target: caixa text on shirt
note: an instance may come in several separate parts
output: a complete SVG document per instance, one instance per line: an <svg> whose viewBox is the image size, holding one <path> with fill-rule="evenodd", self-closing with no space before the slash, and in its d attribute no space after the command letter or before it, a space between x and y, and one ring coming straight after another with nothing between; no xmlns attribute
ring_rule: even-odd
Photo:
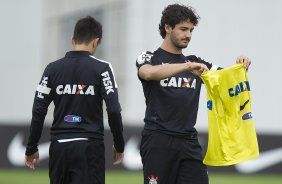
<svg viewBox="0 0 282 184"><path fill-rule="evenodd" d="M231 97L236 96L242 92L246 91L250 91L250 86L248 81L243 81L245 82L241 82L233 87L228 89L229 96Z"/></svg>
<svg viewBox="0 0 282 184"><path fill-rule="evenodd" d="M59 95L66 94L72 94L89 95L95 95L94 88L94 86L93 85L77 84L66 84L64 85L58 85L56 89L56 93Z"/></svg>
<svg viewBox="0 0 282 184"><path fill-rule="evenodd" d="M160 85L164 87L169 87L186 88L194 88L195 90L196 86L196 80L195 78L187 77L189 78L181 77L170 77L172 78L168 78L161 80L160 81Z"/></svg>

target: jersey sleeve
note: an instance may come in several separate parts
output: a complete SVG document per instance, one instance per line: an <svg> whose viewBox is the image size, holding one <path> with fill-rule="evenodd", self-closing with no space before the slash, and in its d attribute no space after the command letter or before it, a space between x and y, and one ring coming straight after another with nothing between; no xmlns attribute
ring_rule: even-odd
<svg viewBox="0 0 282 184"><path fill-rule="evenodd" d="M195 62L205 64L208 68L210 70L218 70L223 68L219 67L218 66L206 61L203 59L194 55L188 55L190 56L186 56L186 60L187 60L191 62Z"/></svg>
<svg viewBox="0 0 282 184"><path fill-rule="evenodd" d="M50 72L50 65L48 65L45 69L43 75L39 84L36 89L33 105L32 112L32 116L30 128L30 133L26 149L26 155L31 155L39 150L37 149L39 139L40 139L46 114L47 114L49 104L51 103L52 99L50 77L51 79Z"/></svg>
<svg viewBox="0 0 282 184"><path fill-rule="evenodd" d="M113 70L110 64L107 65L109 66L105 68L101 74L101 92L102 96L105 101L108 113L109 112L120 112L121 110L118 97L118 87L115 78Z"/></svg>
<svg viewBox="0 0 282 184"><path fill-rule="evenodd" d="M153 55L153 53L149 51L144 51L146 52L142 52L138 57L136 61L136 66L139 71L139 69L140 67L146 64L151 64L151 59Z"/></svg>
<svg viewBox="0 0 282 184"><path fill-rule="evenodd" d="M122 122L121 109L118 97L118 93L117 82L116 84L114 73L112 68L110 64L106 68L101 74L101 93L104 100L106 104L106 107L108 115L108 121L114 140L114 145L115 149L119 152L123 152L124 150L123 126Z"/></svg>

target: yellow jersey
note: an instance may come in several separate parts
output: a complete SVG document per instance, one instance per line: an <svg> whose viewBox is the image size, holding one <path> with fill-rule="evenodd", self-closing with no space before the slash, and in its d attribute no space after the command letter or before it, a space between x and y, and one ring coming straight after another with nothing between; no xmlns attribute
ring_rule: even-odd
<svg viewBox="0 0 282 184"><path fill-rule="evenodd" d="M238 64L231 67L220 70L204 72L201 76L206 88L207 94L208 122L208 145L206 154L203 162L207 165L214 166L225 166L239 163L253 158L259 156L259 151L256 133L253 120L251 102L250 86L246 70L242 64Z"/></svg>

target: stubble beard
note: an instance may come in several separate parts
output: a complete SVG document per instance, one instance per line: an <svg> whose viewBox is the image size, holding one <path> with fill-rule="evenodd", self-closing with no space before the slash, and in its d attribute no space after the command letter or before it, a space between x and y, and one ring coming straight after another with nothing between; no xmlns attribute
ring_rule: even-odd
<svg viewBox="0 0 282 184"><path fill-rule="evenodd" d="M174 37L172 37L171 40L172 44L177 48L179 49L183 49L187 48L188 44L189 44L190 40L189 38L185 39L178 39ZM181 44L182 40L183 41L186 40L187 42L187 44Z"/></svg>

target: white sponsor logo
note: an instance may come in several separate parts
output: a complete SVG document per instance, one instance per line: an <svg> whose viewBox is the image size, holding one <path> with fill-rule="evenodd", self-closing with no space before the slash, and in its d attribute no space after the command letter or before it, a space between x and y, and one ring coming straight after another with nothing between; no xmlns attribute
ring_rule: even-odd
<svg viewBox="0 0 282 184"><path fill-rule="evenodd" d="M11 141L8 147L7 154L8 159L14 166L18 166L18 167L26 165L25 164L24 157L26 148L23 144L24 140L24 135L21 133L17 133L16 135ZM127 169L132 170L138 170L142 169L142 165L141 158L139 153L138 144L138 139L135 137L131 137L127 142L125 146L125 157L123 163L123 164ZM44 160L49 158L49 150L50 142L45 142L47 143L42 143L38 145L39 152L40 156L40 161Z"/></svg>
<svg viewBox="0 0 282 184"><path fill-rule="evenodd" d="M142 165L141 158L138 147L138 142L139 142L137 138L135 137L131 137L127 142L125 146L125 151L124 149L125 155L123 163L124 167L130 170L138 170L142 169Z"/></svg>
<svg viewBox="0 0 282 184"><path fill-rule="evenodd" d="M101 74L103 78L102 81L103 79L103 84L104 84L107 95L112 92L113 93L114 93L113 86L113 84L112 84L110 76L108 71L105 72Z"/></svg>
<svg viewBox="0 0 282 184"><path fill-rule="evenodd" d="M72 84L67 84L65 85L58 85L56 89L56 93L59 95L66 94L73 94L90 95L95 95L94 88L94 86L92 85L73 84L71 85Z"/></svg>
<svg viewBox="0 0 282 184"><path fill-rule="evenodd" d="M39 98L40 98L44 99L43 93L45 94L49 94L51 89L47 87L48 81L48 77L43 76L43 78L41 82L37 88L38 93L37 96Z"/></svg>
<svg viewBox="0 0 282 184"><path fill-rule="evenodd" d="M248 161L235 165L235 167L239 172L244 173L255 173L280 163L282 160L282 148L278 148L276 149L270 150L262 152L258 158ZM138 147L139 142L137 137L131 137L127 142L125 146L125 155L123 163L124 167L130 170L142 170L142 164L140 155ZM11 141L8 147L7 152L7 157L10 162L15 166L25 166L24 159L25 151L26 147L23 144L24 140L24 136L22 133L18 133ZM38 147L40 155L40 160L48 159L49 155L49 150L50 142L46 142L45 143L41 143Z"/></svg>
<svg viewBox="0 0 282 184"><path fill-rule="evenodd" d="M15 166L24 166L25 164L25 160L24 158L26 147L23 145L24 137L22 133L18 133L12 140L8 147L7 153L7 157L10 162ZM47 143L43 143L38 146L40 156L40 160L43 160L48 158L49 156L49 150L50 142L45 142Z"/></svg>
<svg viewBox="0 0 282 184"><path fill-rule="evenodd" d="M153 55L154 54L150 54L146 52L141 53L138 57L137 60L138 65L139 64L142 64L146 62L151 62L151 58Z"/></svg>
<svg viewBox="0 0 282 184"><path fill-rule="evenodd" d="M265 169L282 162L282 148L278 148L276 149L270 150L260 153L260 156L255 159L251 160L235 165L235 167L239 172L244 173L253 173L258 172Z"/></svg>
<svg viewBox="0 0 282 184"><path fill-rule="evenodd" d="M196 86L196 79L188 78L176 77L172 77L170 78L164 79L160 81L161 86L166 87L170 87L187 88L194 88L195 90ZM192 79L192 83L191 81Z"/></svg>

